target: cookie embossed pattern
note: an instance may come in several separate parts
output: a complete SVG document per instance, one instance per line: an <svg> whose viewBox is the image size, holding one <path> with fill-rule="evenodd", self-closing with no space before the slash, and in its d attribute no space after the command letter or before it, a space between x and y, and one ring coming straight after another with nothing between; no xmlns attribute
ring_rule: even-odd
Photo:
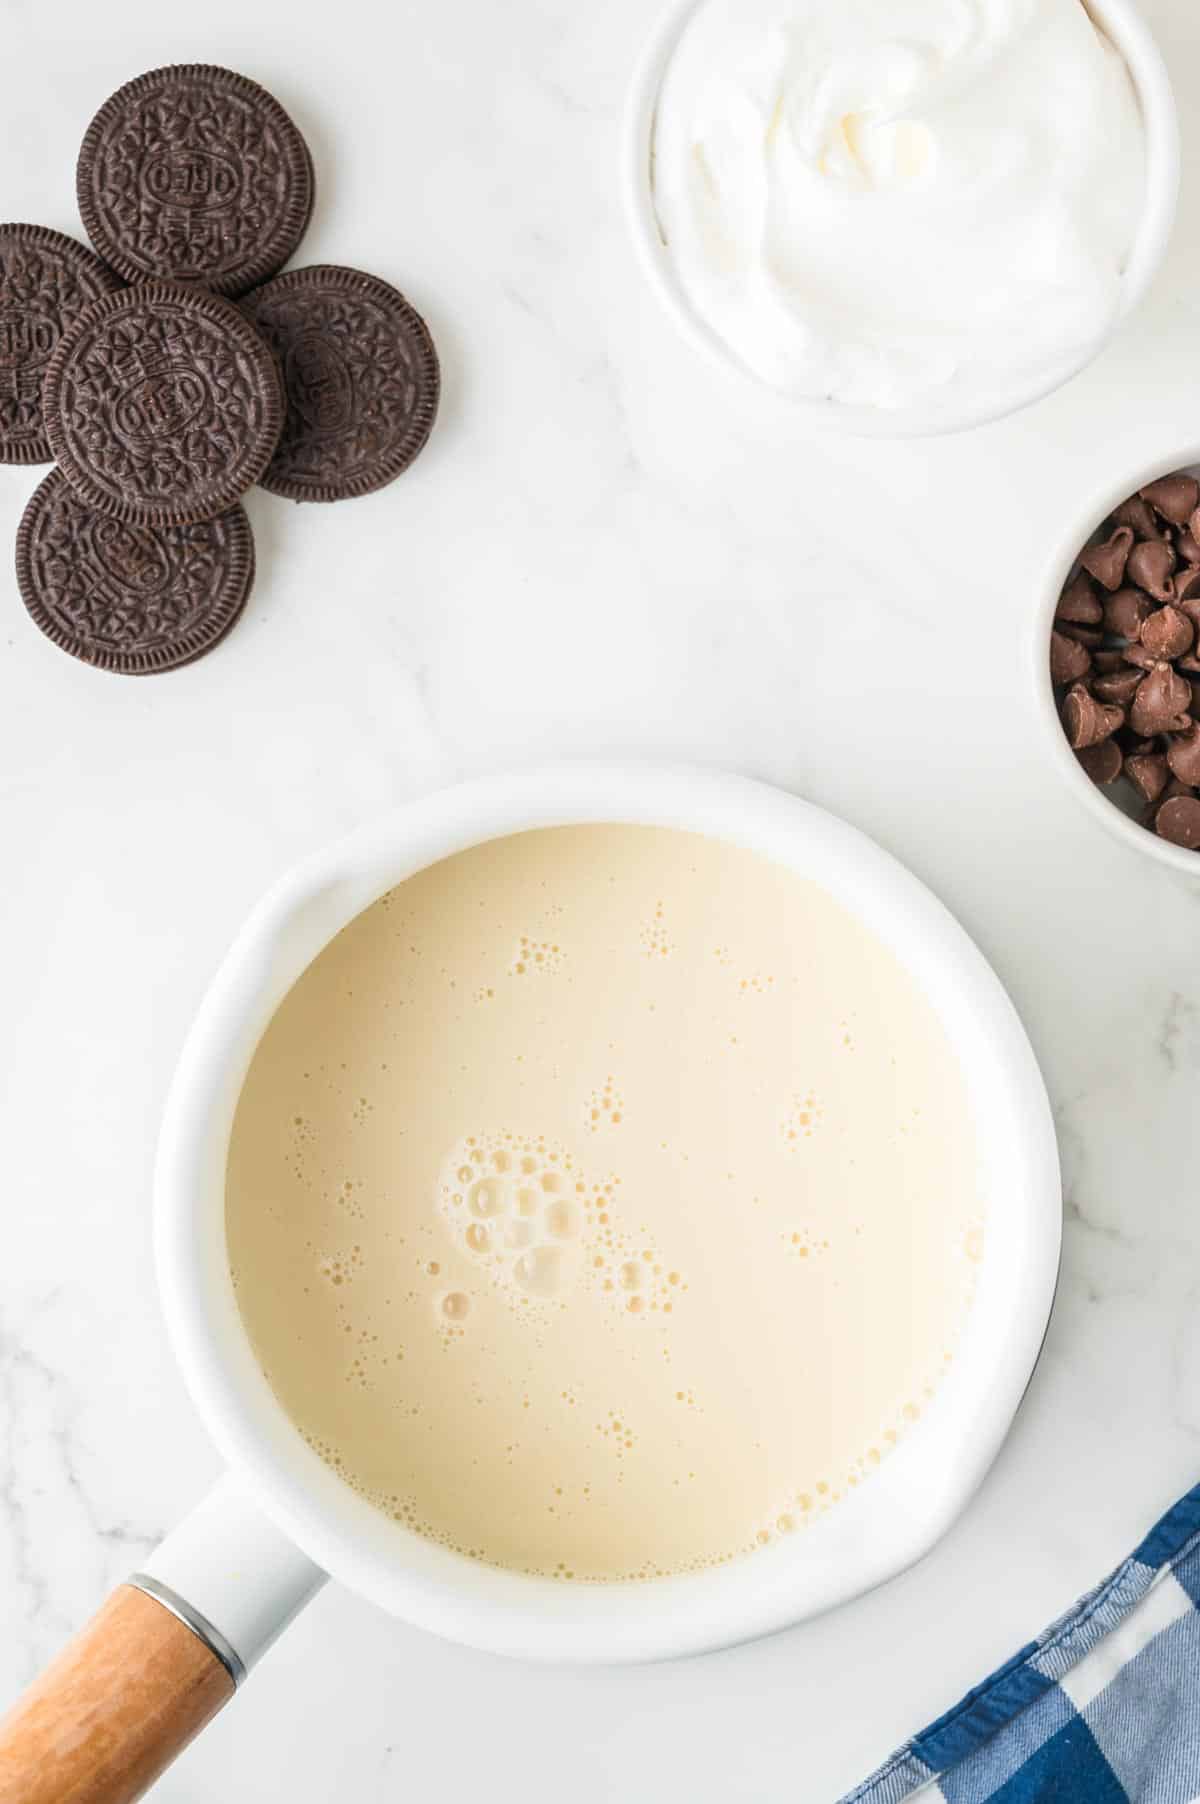
<svg viewBox="0 0 1200 1804"><path fill-rule="evenodd" d="M315 188L312 161L303 138L282 106L260 85L232 71L207 65L178 65L155 70L130 81L105 103L85 135L77 167L77 199L88 236L108 264L132 283L160 277L197 283L214 293L237 296L278 271L297 248L311 217Z"/></svg>
<svg viewBox="0 0 1200 1804"><path fill-rule="evenodd" d="M88 250L65 235L37 225L16 223L0 225L0 463L37 463L50 461L53 456L43 423L41 393L44 370L64 332L88 306L120 287L117 278Z"/></svg>
<svg viewBox="0 0 1200 1804"><path fill-rule="evenodd" d="M363 272L336 266L316 266L286 273L247 297L242 309L273 349L284 372L288 410L279 447L261 482L271 492L294 500L331 501L365 494L386 485L406 470L426 443L434 423L440 395L440 372L436 349L423 319L396 288Z"/></svg>
<svg viewBox="0 0 1200 1804"><path fill-rule="evenodd" d="M244 510L238 505L210 522L154 530L130 525L86 507L56 469L46 477L27 507L17 541L17 574L22 596L35 623L59 648L96 667L136 676L178 667L210 651L238 620L253 584L255 558L252 532Z"/></svg>
<svg viewBox="0 0 1200 1804"><path fill-rule="evenodd" d="M283 427L283 394L278 370L267 346L229 302L176 285L158 282L121 291L93 307L61 342L47 370L43 398L48 436L65 477L88 505L122 520L148 526L186 525L214 518L230 507L265 471Z"/></svg>
<svg viewBox="0 0 1200 1804"><path fill-rule="evenodd" d="M329 265L276 274L298 246L313 213L314 175L309 147L284 109L260 85L226 68L191 64L163 67L128 82L98 112L85 136L76 170L80 214L99 256L45 227L0 224L0 462L57 461L73 503L54 484L32 498L21 530L17 579L30 616L55 644L96 667L134 675L174 668L212 649L242 610L255 572L249 523L241 512L213 535L161 536L216 521L256 483L293 500L333 501L368 494L402 475L428 441L441 396L439 360L425 321L396 288L362 271ZM195 584L209 561L215 586L201 598ZM93 514L124 525L125 533L105 532ZM81 567L70 572L73 544Z"/></svg>

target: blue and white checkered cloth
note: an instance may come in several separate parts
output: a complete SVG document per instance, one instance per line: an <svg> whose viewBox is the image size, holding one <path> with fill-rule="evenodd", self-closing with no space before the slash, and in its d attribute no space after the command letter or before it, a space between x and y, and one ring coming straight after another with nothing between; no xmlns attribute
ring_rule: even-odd
<svg viewBox="0 0 1200 1804"><path fill-rule="evenodd" d="M912 1740L841 1804L897 1804L912 1798L944 1804L1196 1804L1200 1799L1200 1491L1198 1486L1167 1515L1114 1574L947 1714Z"/></svg>

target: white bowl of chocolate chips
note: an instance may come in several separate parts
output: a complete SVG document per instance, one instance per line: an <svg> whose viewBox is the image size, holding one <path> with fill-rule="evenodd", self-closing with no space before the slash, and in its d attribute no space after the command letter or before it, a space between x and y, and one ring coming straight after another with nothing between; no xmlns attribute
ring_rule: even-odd
<svg viewBox="0 0 1200 1804"><path fill-rule="evenodd" d="M1101 824L1130 847L1175 870L1200 877L1200 451L1193 447L1169 462L1160 461L1122 481L1066 542L1047 575L1034 645L1035 679L1053 759L1075 794Z"/></svg>

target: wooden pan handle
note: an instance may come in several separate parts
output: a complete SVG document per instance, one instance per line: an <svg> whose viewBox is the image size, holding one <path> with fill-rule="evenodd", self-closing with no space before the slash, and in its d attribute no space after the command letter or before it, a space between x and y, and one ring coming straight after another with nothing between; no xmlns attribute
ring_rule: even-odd
<svg viewBox="0 0 1200 1804"><path fill-rule="evenodd" d="M237 1684L324 1583L325 1574L281 1531L235 1475L226 1475L149 1556L142 1571L114 1593L94 1618L0 1722L0 1804L133 1804L230 1698Z"/></svg>
<svg viewBox="0 0 1200 1804"><path fill-rule="evenodd" d="M132 1804L232 1696L235 1686L228 1669L197 1634L160 1602L131 1585L119 1588L0 1722L0 1804Z"/></svg>

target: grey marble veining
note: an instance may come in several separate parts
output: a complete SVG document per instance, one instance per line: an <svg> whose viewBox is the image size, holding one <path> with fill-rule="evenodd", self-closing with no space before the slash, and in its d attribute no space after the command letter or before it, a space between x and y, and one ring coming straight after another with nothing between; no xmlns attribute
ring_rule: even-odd
<svg viewBox="0 0 1200 1804"><path fill-rule="evenodd" d="M770 778L846 815L904 858L959 913L1007 982L1045 1064L1067 1179L1064 1277L1042 1364L1008 1445L965 1518L921 1568L845 1611L769 1641L697 1662L636 1672L531 1671L431 1641L332 1589L291 1630L236 1704L161 1785L163 1804L419 1796L519 1796L527 1802L829 1800L1069 1603L1200 1473L1200 882L1160 872L1108 841L1045 770L1028 691L1027 636L1043 564L1090 495L1145 458L1195 449L1200 111L1184 77L1185 209L1167 270L1141 314L1087 376L1030 413L959 440L897 445L815 437L784 408L696 362L644 288L625 233L618 193L620 110L649 15L637 0L579 9L554 0L341 3L336 22L271 1L213 0L176 35L149 0L55 10L0 0L8 85L0 133L0 213L76 231L72 166L82 127L113 86L164 59L205 58L243 68L277 91L312 139L322 194L302 259L356 262L398 283L427 315L444 357L446 407L428 451L397 487L347 507L302 509L253 495L260 578L246 618L216 656L165 679L121 682L73 666L27 625L11 576L0 577L0 1625L0 1696L10 1696L217 1473L173 1368L154 1296L149 1244L150 1167L161 1100L186 1025L221 951L256 897L290 861L383 809L460 776L551 756L607 753L694 759ZM1188 0L1147 0L1145 9L1177 71L1196 66L1200 15ZM10 538L39 472L0 468L0 517Z"/></svg>

